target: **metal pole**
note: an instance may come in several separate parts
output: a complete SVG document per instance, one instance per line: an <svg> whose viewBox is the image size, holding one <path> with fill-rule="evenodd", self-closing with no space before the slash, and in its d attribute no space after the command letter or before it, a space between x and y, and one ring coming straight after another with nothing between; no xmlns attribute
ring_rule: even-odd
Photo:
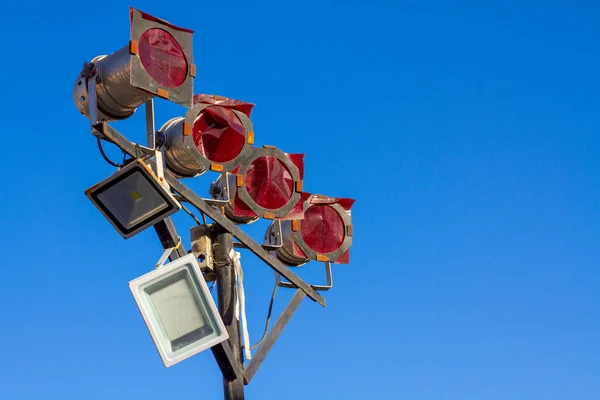
<svg viewBox="0 0 600 400"><path fill-rule="evenodd" d="M218 305L219 311L229 335L229 343L235 360L242 369L242 352L239 328L239 322L235 315L235 307L237 299L235 276L235 268L229 254L233 247L232 235L221 226L214 223L214 261L216 272L216 276L218 295ZM244 400L244 380L243 376L238 376L235 380L228 380L223 377L224 393L224 400Z"/></svg>

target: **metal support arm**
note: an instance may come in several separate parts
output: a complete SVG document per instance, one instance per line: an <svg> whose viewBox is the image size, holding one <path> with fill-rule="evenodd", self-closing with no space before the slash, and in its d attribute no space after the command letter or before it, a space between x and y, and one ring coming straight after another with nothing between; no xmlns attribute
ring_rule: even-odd
<svg viewBox="0 0 600 400"><path fill-rule="evenodd" d="M267 336L265 340L250 362L245 370L244 379L246 385L250 382L253 377L271 349L283 330L302 301L306 297L306 293L305 293L299 289L297 289L294 295Z"/></svg>

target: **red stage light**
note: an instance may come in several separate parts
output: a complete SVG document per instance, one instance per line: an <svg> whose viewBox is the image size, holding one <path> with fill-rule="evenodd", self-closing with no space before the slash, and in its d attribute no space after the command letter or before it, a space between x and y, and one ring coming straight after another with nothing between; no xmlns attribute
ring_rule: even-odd
<svg viewBox="0 0 600 400"><path fill-rule="evenodd" d="M313 204L304 212L304 219L300 223L300 231L302 238L308 247L321 254L330 253L336 250L342 245L345 235L345 225L339 213L329 205L323 204Z"/></svg>
<svg viewBox="0 0 600 400"><path fill-rule="evenodd" d="M251 152L254 135L252 129L252 124L249 118L253 104L214 96L198 95L194 97L194 106L182 117L175 118L167 122L159 131L159 135L164 142L164 154L167 167L180 177L192 177L211 169L217 171L230 172L239 166L242 161Z"/></svg>
<svg viewBox="0 0 600 400"><path fill-rule="evenodd" d="M139 42L139 57L144 68L150 75L155 80L161 85L168 88L175 88L181 86L184 82L186 78L188 65L185 56L181 47L175 38L165 30L156 28L152 28L145 31L141 36Z"/></svg>
<svg viewBox="0 0 600 400"><path fill-rule="evenodd" d="M193 82L196 72L192 54L192 31L176 26L130 7L130 40L128 45L107 56L99 56L92 59L93 68L96 72L96 96L99 121L108 121L124 119L132 115L140 105L156 96L166 99L191 108L193 92ZM87 64L74 85L73 94L76 105L81 113L89 117L88 68Z"/></svg>
<svg viewBox="0 0 600 400"><path fill-rule="evenodd" d="M308 197L304 203L304 219L281 222L281 232L282 246L276 252L277 256L283 261L290 265L296 266L304 264L310 260L335 262L344 264L349 262L349 249L352 243L351 208L355 200L343 198L330 198L318 195L313 195ZM267 237L273 235L276 224L272 224L267 232Z"/></svg>
<svg viewBox="0 0 600 400"><path fill-rule="evenodd" d="M284 206L291 198L294 192L293 185L293 179L288 168L279 160L273 156L264 156L255 159L249 166L244 176L244 184L249 195L259 206L266 209L275 210Z"/></svg>
<svg viewBox="0 0 600 400"><path fill-rule="evenodd" d="M252 154L246 158L239 168L234 170L229 178L230 201L225 207L225 211L228 217L240 223L250 223L261 217L269 219L297 219L302 218L302 202L307 197L302 194L303 162L304 154L287 154L278 149L272 147L254 148Z"/></svg>
<svg viewBox="0 0 600 400"><path fill-rule="evenodd" d="M210 161L216 163L220 163L229 162L239 155L247 141L243 124L239 117L231 109L220 106L206 107L202 112L200 112L194 122L192 131L193 139L197 149Z"/></svg>

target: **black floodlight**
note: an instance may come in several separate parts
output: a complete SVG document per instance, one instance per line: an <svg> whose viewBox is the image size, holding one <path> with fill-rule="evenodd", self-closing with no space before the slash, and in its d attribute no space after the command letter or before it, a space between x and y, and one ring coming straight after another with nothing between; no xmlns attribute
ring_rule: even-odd
<svg viewBox="0 0 600 400"><path fill-rule="evenodd" d="M138 159L132 162L108 178L88 189L85 194L122 236L126 239L161 221L179 210L181 206L175 199L170 192L161 185L153 172L145 163Z"/></svg>

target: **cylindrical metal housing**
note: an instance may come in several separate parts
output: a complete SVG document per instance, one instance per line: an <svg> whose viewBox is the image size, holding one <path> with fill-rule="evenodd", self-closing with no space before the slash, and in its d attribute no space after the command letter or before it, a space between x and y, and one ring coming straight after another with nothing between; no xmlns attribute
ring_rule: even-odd
<svg viewBox="0 0 600 400"><path fill-rule="evenodd" d="M134 113L137 107L154 97L155 95L131 86L131 67L129 45L114 53L107 56L98 56L92 60L97 70L96 87L96 94L99 119L103 121L108 121L126 119ZM73 96L77 107L82 114L89 117L89 104L86 78L80 75L74 85Z"/></svg>
<svg viewBox="0 0 600 400"><path fill-rule="evenodd" d="M217 105L197 103L187 112L185 116L172 119L163 125L159 131L159 136L164 145L164 153L167 167L180 177L194 177L209 169L229 172L236 168L252 150L251 143L253 139L252 124L249 118L242 112ZM218 121L210 119L210 124L203 120L207 115L211 115L214 109L221 114L222 119ZM227 135L222 135L225 130L234 131L236 140L232 141Z"/></svg>
<svg viewBox="0 0 600 400"><path fill-rule="evenodd" d="M345 264L350 260L348 251L352 243L352 228L350 212L350 208L354 200L350 199L333 199L318 195L312 195L304 203L304 220L291 220L281 221L281 227L280 238L282 246L276 250L276 255L285 263L292 266L299 266L310 260L334 262ZM265 241L273 234L278 235L275 224L271 224L266 233Z"/></svg>
<svg viewBox="0 0 600 400"><path fill-rule="evenodd" d="M257 216L237 216L234 214L233 207L234 202L237 195L236 176L235 174L228 174L229 202L224 205L225 215L230 219L240 224L247 224L252 223L258 220L260 218ZM216 181L216 186L220 188L220 192L222 193L224 188L223 175L221 175Z"/></svg>
<svg viewBox="0 0 600 400"><path fill-rule="evenodd" d="M281 238L282 246L276 250L276 255L285 263L291 266L301 266L309 261L308 257L301 257L299 252L294 250L294 241L292 227L292 221L286 220L281 222ZM275 229L276 222L269 227L266 235L270 235Z"/></svg>
<svg viewBox="0 0 600 400"><path fill-rule="evenodd" d="M164 145L164 149L163 153L167 167L173 172L180 177L193 177L205 172L205 168L200 165L192 155L185 141L183 133L184 117L176 117L166 122L159 131L159 134L163 136Z"/></svg>

